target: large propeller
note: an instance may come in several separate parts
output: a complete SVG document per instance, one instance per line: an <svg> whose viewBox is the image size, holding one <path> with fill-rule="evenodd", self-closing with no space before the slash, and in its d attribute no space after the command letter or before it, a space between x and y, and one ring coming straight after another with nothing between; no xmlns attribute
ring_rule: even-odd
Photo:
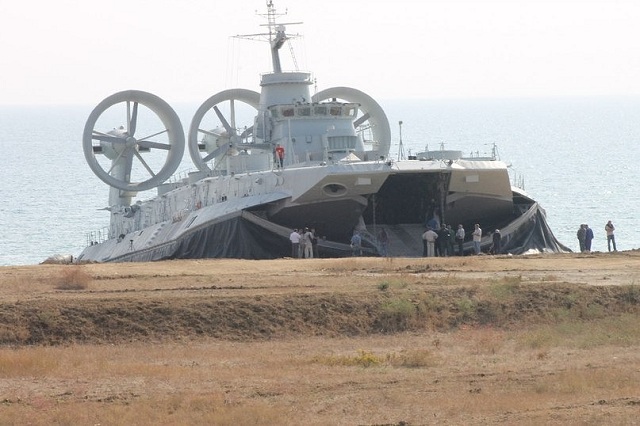
<svg viewBox="0 0 640 426"><path fill-rule="evenodd" d="M161 184L173 174L180 164L184 151L184 135L182 126L176 113L167 103L157 96L143 91L130 90L117 93L104 99L91 113L85 125L83 137L83 148L86 159L90 167L99 178L109 185L124 191L135 192L149 190ZM140 153L157 151L166 158L158 171L154 170L161 161L149 162ZM103 166L95 154L104 154L112 163L108 166ZM143 126L139 125L141 105L145 111L145 118L150 121ZM146 133L140 138L136 133L142 126ZM97 130L97 126L111 130Z"/></svg>
<svg viewBox="0 0 640 426"><path fill-rule="evenodd" d="M243 107L249 106L251 110L251 119L253 119L258 108L260 99L260 95L256 92L244 89L230 89L218 93L206 100L195 113L191 123L188 139L189 152L195 165L203 172L210 172L209 162L235 150L242 141L250 137L253 133L253 125L248 125L240 134L237 127L236 118ZM203 157L201 151L206 153Z"/></svg>

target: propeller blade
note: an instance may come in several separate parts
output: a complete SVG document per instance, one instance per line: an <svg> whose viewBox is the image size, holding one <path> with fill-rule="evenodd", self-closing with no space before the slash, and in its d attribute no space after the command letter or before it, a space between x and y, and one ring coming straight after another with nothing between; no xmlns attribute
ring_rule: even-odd
<svg viewBox="0 0 640 426"><path fill-rule="evenodd" d="M113 170L118 163L118 162L120 159L128 149L129 148L126 148L121 151L120 152L115 160L112 161L112 163L111 168L106 173L110 175Z"/></svg>
<svg viewBox="0 0 640 426"><path fill-rule="evenodd" d="M138 139L140 141L147 140L154 137L164 133L166 133L170 130L169 129L165 129L165 130L149 135L142 138Z"/></svg>
<svg viewBox="0 0 640 426"><path fill-rule="evenodd" d="M134 152L135 155L149 173L152 177L155 177L155 173L153 171L145 161L141 155L135 149Z"/></svg>
<svg viewBox="0 0 640 426"><path fill-rule="evenodd" d="M144 148L153 148L167 150L171 149L171 145L166 143L162 143L145 140L140 140L136 142L138 142L138 146Z"/></svg>
<svg viewBox="0 0 640 426"><path fill-rule="evenodd" d="M205 163L225 152L233 147L233 145L231 144L224 144L220 146L203 158L203 160Z"/></svg>
<svg viewBox="0 0 640 426"><path fill-rule="evenodd" d="M234 99L230 99L230 109L231 125L235 132L236 127L235 112L235 104Z"/></svg>
<svg viewBox="0 0 640 426"><path fill-rule="evenodd" d="M223 126L229 135L235 134L235 129L232 128L226 119L222 114L216 104L213 108L220 121L221 121Z"/></svg>
<svg viewBox="0 0 640 426"><path fill-rule="evenodd" d="M129 118L128 127L128 133L130 136L134 136L136 130L137 124L137 122L138 102L134 102L133 108L133 112ZM129 102L127 105L129 106Z"/></svg>
<svg viewBox="0 0 640 426"><path fill-rule="evenodd" d="M215 137L219 137L220 135L208 130L198 129L198 131L203 133L207 135L209 135Z"/></svg>
<svg viewBox="0 0 640 426"><path fill-rule="evenodd" d="M368 112L361 117L354 121L354 128L360 127L359 126L370 118L370 114Z"/></svg>

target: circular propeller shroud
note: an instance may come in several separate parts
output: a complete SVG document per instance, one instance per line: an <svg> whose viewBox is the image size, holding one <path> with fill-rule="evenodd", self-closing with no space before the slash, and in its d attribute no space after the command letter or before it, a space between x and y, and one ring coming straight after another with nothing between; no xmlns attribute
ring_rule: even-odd
<svg viewBox="0 0 640 426"><path fill-rule="evenodd" d="M185 141L183 128L179 118L173 109L162 99L148 92L133 90L129 90L116 93L106 98L94 108L86 122L83 135L83 148L86 161L95 174L104 182L113 187L125 191L136 192L152 189L163 183L177 170L183 157ZM126 127L120 132L109 131L108 134L94 128L102 114L112 107L119 104L126 104ZM160 120L165 129L139 139L134 138L138 124L138 108L140 104L152 111ZM94 143L97 139L102 144L110 144L118 154L110 170L105 170L98 161L94 149ZM165 150L167 154L164 164L158 172L154 172L142 157L139 150L152 149ZM131 182L131 174L134 158L138 160L151 177L139 182ZM117 162L126 162L124 177L116 177L111 174ZM166 132L169 142L155 142L150 139Z"/></svg>
<svg viewBox="0 0 640 426"><path fill-rule="evenodd" d="M212 96L203 103L195 113L190 126L188 141L188 147L192 160L198 169L203 172L210 172L212 171L208 164L209 161L227 152L229 149L237 147L240 140L253 132L253 125L244 131L242 135L238 135L235 119L236 116L235 105L236 100L242 102L254 108L257 113L259 106L260 98L260 94L250 90L237 88L223 91ZM229 144L222 145L202 157L200 153L199 142L200 137L208 135L217 136L212 134L210 130L201 128L204 117L210 111L214 112L225 129L229 138ZM230 117L227 119L217 106L227 101L230 101Z"/></svg>
<svg viewBox="0 0 640 426"><path fill-rule="evenodd" d="M386 114L380 105L371 97L362 91L348 87L334 87L320 91L312 97L313 102L321 102L325 100L334 98L341 99L346 101L360 104L360 108L364 115L360 120L369 122L374 140L378 142L379 147L376 155L387 157L389 153L391 141L391 133L389 123Z"/></svg>

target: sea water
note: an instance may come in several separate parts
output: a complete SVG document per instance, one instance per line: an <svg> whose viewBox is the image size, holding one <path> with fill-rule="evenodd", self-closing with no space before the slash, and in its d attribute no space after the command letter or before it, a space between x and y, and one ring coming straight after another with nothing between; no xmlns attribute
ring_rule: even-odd
<svg viewBox="0 0 640 426"><path fill-rule="evenodd" d="M396 160L401 146L405 155L441 148L488 155L495 146L501 160L509 164L515 182L524 183L526 192L540 203L547 213L548 222L557 238L572 249L577 249L576 231L581 223L588 223L594 232L593 250L607 251L604 224L611 219L616 227L616 239L619 251L640 247L640 233L636 235L640 198L636 185L640 177L640 97L625 98L522 99L478 100L378 100L387 113L392 132L391 156ZM82 147L82 132L93 105L80 106L0 106L0 265L36 264L55 254L78 255L88 242L87 233L109 227L108 187L94 175L85 162ZM187 130L198 105L173 105ZM184 175L194 169L186 149L184 160L177 173Z"/></svg>

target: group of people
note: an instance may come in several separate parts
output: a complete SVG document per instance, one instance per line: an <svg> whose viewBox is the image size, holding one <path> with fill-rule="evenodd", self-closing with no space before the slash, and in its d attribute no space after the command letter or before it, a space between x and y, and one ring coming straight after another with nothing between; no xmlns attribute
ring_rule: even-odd
<svg viewBox="0 0 640 426"><path fill-rule="evenodd" d="M428 257L460 256L464 256L463 244L466 237L466 231L461 223L454 232L451 226L444 224L436 229L429 225L422 235L423 245L423 256ZM315 233L315 229L306 227L302 229L294 229L290 236L292 251L290 255L294 258L311 258L318 257L318 240ZM591 253L594 234L588 224L581 224L577 232L577 236L579 243L580 252ZM385 228L380 228L377 237L379 253L383 257L388 255L389 238ZM610 219L604 228L606 234L608 251L617 251L615 236L615 227ZM361 233L356 230L351 237L350 244L353 256L363 256ZM481 253L481 243L483 232L479 224L475 224L472 234L473 250L476 255ZM496 229L492 235L492 243L489 254L502 254L502 236L500 230Z"/></svg>
<svg viewBox="0 0 640 426"><path fill-rule="evenodd" d="M423 257L429 257L438 256L442 257L447 256L453 256L456 254L454 248L457 247L457 256L464 256L463 245L466 235L463 225L459 224L457 230L454 232L450 225L443 224L439 229L433 229L430 225L422 235L423 245ZM482 230L479 224L475 224L472 234L473 250L476 255L481 253ZM491 254L500 254L502 251L502 236L500 230L496 229L492 237L492 245L490 251Z"/></svg>
<svg viewBox="0 0 640 426"><path fill-rule="evenodd" d="M454 232L451 226L444 224L437 229L427 226L427 230L422 234L423 248L423 257L429 257L464 256L464 242L466 238L466 231L461 223ZM318 257L318 240L314 228L306 227L302 229L293 229L289 237L291 244L291 258L311 258ZM353 257L363 256L363 244L362 233L355 229L349 242ZM379 254L384 257L388 256L389 238L386 230L382 226L376 235ZM475 224L471 236L473 244L473 251L476 255L481 253L481 243L483 232L479 224ZM502 236L500 230L496 229L493 233L490 254L502 254ZM615 243L611 229L611 240L615 249Z"/></svg>
<svg viewBox="0 0 640 426"><path fill-rule="evenodd" d="M593 231L588 224L581 224L577 232L577 238L579 242L579 248L580 252L588 253L592 251L592 240L594 239L594 235ZM610 219L604 227L606 235L608 251L611 252L613 246L613 251L617 251L614 232L615 227Z"/></svg>
<svg viewBox="0 0 640 426"><path fill-rule="evenodd" d="M318 239L314 228L305 227L304 229L293 229L289 237L291 244L291 257L296 258L310 258L319 257L318 248ZM355 230L350 241L350 245L353 256L363 256L362 236L360 231ZM380 254L387 257L388 237L386 231L382 228L378 235L378 241L380 245Z"/></svg>
<svg viewBox="0 0 640 426"><path fill-rule="evenodd" d="M306 227L302 229L293 229L293 230L289 237L291 244L292 251L291 257L296 258L311 258L318 257L318 247L317 245L318 241L314 229Z"/></svg>
<svg viewBox="0 0 640 426"><path fill-rule="evenodd" d="M426 231L422 234L423 246L423 257L429 257L454 255L454 246L456 242L456 232L453 231L450 225L443 224L439 229L435 229L430 226L428 226ZM461 232L465 232L463 228Z"/></svg>
<svg viewBox="0 0 640 426"><path fill-rule="evenodd" d="M461 223L454 232L451 226L444 224L437 229L428 226L426 231L422 234L423 246L423 257L464 256L463 246L466 236L466 231ZM315 233L315 229L306 227L302 229L294 229L290 236L292 251L290 255L294 258L311 258L318 257L318 240ZM592 249L593 231L588 224L581 224L577 232L580 252L590 253ZM388 256L389 237L385 229L381 227L377 235L378 249L381 256ZM606 234L608 251L617 251L615 236L615 227L610 219L604 228ZM351 238L350 245L353 256L363 256L361 232L355 230ZM481 253L481 243L483 232L479 224L475 224L472 233L473 250L476 255ZM492 235L492 243L489 254L502 254L502 236L500 230L496 229Z"/></svg>

